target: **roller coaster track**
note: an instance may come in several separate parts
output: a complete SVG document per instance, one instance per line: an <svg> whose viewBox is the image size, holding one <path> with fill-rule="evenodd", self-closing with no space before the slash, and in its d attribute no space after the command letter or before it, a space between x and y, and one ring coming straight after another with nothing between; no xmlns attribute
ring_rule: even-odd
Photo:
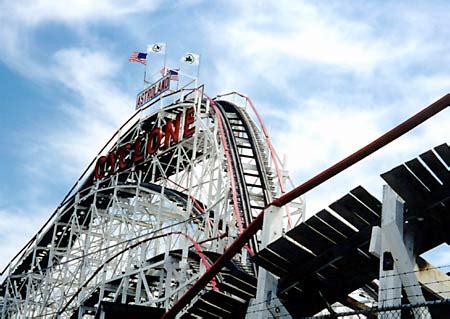
<svg viewBox="0 0 450 319"><path fill-rule="evenodd" d="M268 167L268 160L267 156L262 149L262 141L248 115L240 108L232 103L225 101L215 101L223 119L225 135L230 148L233 166L233 177L236 181L238 196L238 205L244 221L244 228L251 223L261 209L271 202L275 194L274 184L269 181L274 178ZM252 240L251 248L254 252L258 252L258 240L255 236Z"/></svg>

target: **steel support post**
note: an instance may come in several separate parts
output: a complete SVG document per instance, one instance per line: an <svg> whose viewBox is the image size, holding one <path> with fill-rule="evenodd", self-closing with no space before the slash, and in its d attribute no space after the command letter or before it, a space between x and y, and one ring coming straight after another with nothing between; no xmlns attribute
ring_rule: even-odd
<svg viewBox="0 0 450 319"><path fill-rule="evenodd" d="M411 233L404 234L404 201L386 184L383 189L383 199L381 225L381 242L380 267L379 308L385 307L400 306L402 303L402 286L406 292L409 302L413 304L424 303L425 301L416 275L414 271L415 257L413 251L414 239ZM401 317L401 310L391 310L388 312L380 312L379 318L384 318ZM426 309L420 309L421 314L414 314L416 318L432 318Z"/></svg>
<svg viewBox="0 0 450 319"><path fill-rule="evenodd" d="M392 190L389 186L385 185L383 187L383 197L381 223L380 240L380 250L379 254L380 260L379 285L378 304L379 308L395 306L400 306L402 302L401 297L402 286L401 281L393 261L389 243L384 235L386 231L386 226L390 224L394 225L400 233L403 233L403 212L404 206L397 195ZM393 314L396 317L401 318L401 311L399 310L394 313L391 311L388 313L380 313L379 318L384 319Z"/></svg>
<svg viewBox="0 0 450 319"><path fill-rule="evenodd" d="M250 304L246 318L249 319L276 318L278 317L287 318L291 317L275 294L277 293L278 280L275 276L261 267L258 269L257 292L254 302ZM270 206L266 211L261 232L261 242L260 249L264 249L268 244L276 240L282 235L283 227L283 219L280 207Z"/></svg>

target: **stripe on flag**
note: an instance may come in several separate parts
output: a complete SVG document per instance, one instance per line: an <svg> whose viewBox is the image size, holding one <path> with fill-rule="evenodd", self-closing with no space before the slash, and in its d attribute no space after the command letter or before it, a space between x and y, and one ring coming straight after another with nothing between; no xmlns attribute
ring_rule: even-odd
<svg viewBox="0 0 450 319"><path fill-rule="evenodd" d="M170 80L177 81L179 80L179 69L172 69L165 67L160 70L160 72L162 75L163 76L170 75Z"/></svg>
<svg viewBox="0 0 450 319"><path fill-rule="evenodd" d="M128 61L133 62L138 62L143 64L146 65L147 61L147 53L137 52L135 51L134 53L133 51L128 60Z"/></svg>

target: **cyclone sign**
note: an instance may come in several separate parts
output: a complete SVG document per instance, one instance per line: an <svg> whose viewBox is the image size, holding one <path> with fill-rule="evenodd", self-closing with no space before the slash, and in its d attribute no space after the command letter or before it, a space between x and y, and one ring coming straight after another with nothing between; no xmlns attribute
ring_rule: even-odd
<svg viewBox="0 0 450 319"><path fill-rule="evenodd" d="M195 130L194 121L195 123L194 108L187 108L183 116L179 113L174 120L170 119L161 127L155 127L141 137L136 138L133 142L127 143L118 147L117 149L110 151L108 155L99 157L96 163L94 171L94 176L96 180L100 180L108 176L112 176L118 172L126 170L134 165L144 161L151 156L155 155L158 151L167 149L171 146L179 143L181 139L189 138L194 134Z"/></svg>

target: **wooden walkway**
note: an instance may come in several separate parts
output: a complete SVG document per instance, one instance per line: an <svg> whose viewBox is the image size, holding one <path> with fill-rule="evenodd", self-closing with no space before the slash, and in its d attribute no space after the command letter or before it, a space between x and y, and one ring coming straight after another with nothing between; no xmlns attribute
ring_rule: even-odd
<svg viewBox="0 0 450 319"><path fill-rule="evenodd" d="M368 252L372 227L381 224L381 202L361 187L357 187L341 198L330 205L328 209L320 211L302 224L291 230L259 252L255 259L257 264L279 277L278 296L291 314L297 316L308 316L313 315L337 301L345 304L348 293L371 283L372 280L378 278L379 268L379 260ZM414 229L417 233L415 245L418 254L429 250L445 242L450 244L450 149L447 144L443 144L424 153L417 158L400 165L380 176L405 200L405 229Z"/></svg>

